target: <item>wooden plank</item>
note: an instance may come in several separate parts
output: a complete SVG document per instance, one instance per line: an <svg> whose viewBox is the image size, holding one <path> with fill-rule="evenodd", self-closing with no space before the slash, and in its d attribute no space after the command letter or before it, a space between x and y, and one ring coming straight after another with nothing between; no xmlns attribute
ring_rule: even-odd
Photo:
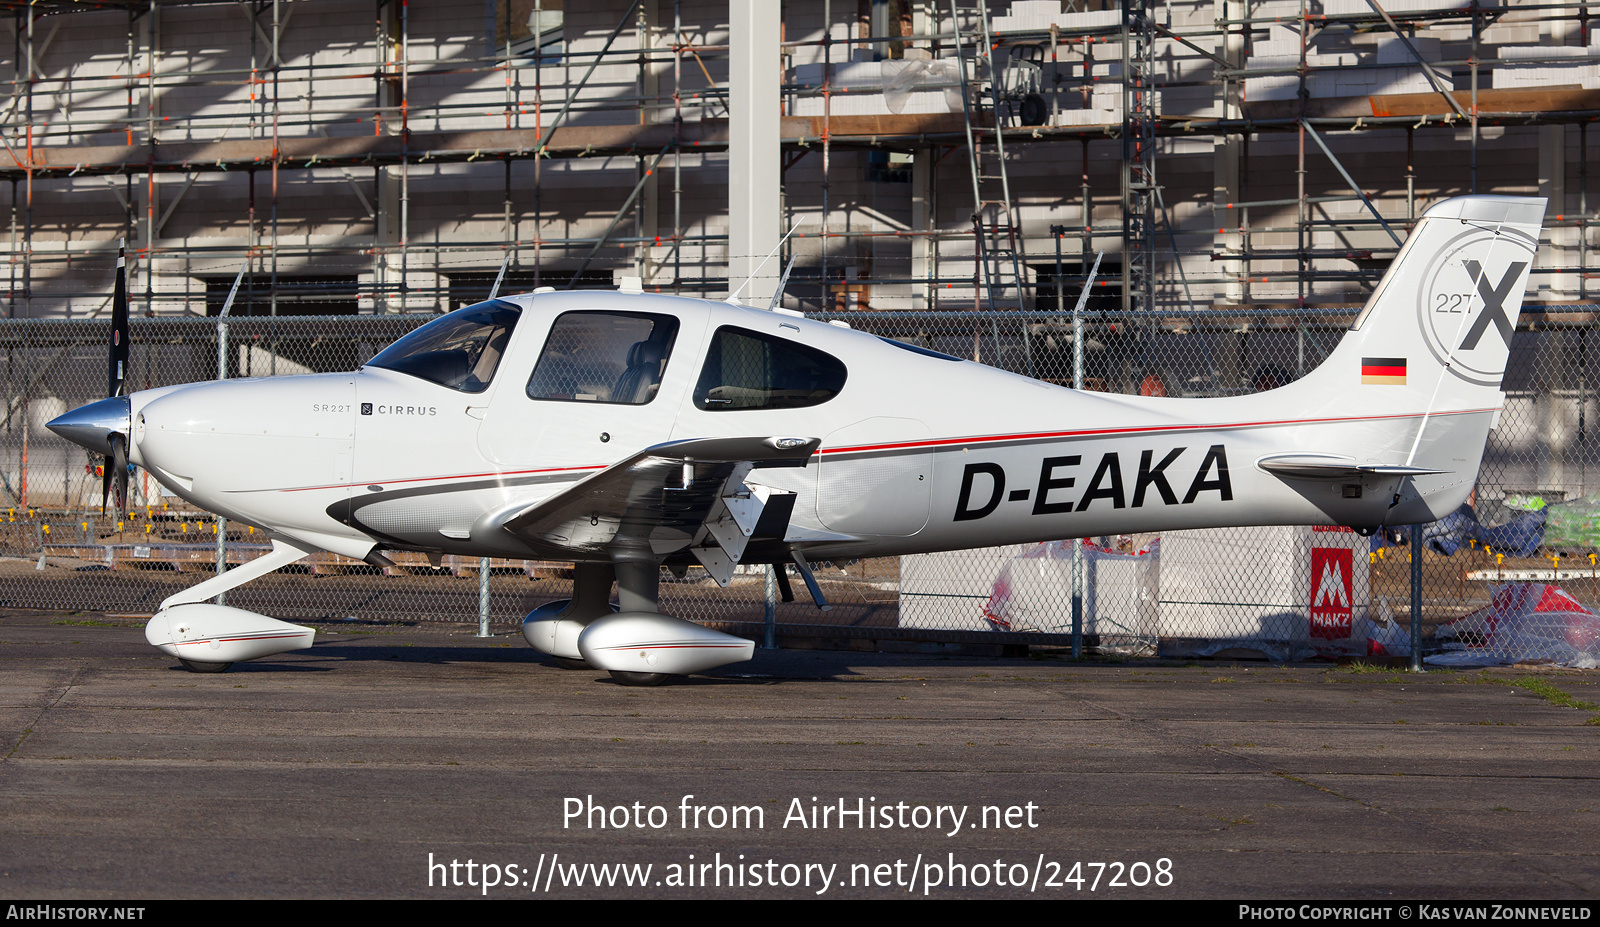
<svg viewBox="0 0 1600 927"><path fill-rule="evenodd" d="M1580 85L1561 85L1552 87L1491 90L1479 89L1477 96L1479 113L1552 113L1600 109L1600 90L1586 90ZM1372 113L1376 116L1405 116L1444 115L1451 110L1438 93L1411 93L1369 97ZM1466 110L1471 111L1472 95L1469 90L1457 90L1450 95Z"/></svg>
<svg viewBox="0 0 1600 927"><path fill-rule="evenodd" d="M1454 111L1437 92L1414 93L1351 97L1313 98L1306 102L1305 117L1314 118L1411 117L1444 117L1454 115ZM1561 85L1549 87L1493 90L1480 88L1478 92L1478 113L1556 113L1600 110L1600 90L1586 90L1579 85ZM1244 108L1249 119L1298 119L1301 114L1299 100L1274 100L1247 103ZM1471 112L1472 98L1471 90L1457 90L1450 95L1467 111Z"/></svg>
<svg viewBox="0 0 1600 927"><path fill-rule="evenodd" d="M217 141L131 146L35 146L31 163L36 173L158 171L217 171L272 164L294 168L348 164L397 164L404 157L414 163L433 161L463 161L503 157L530 157L544 137L533 129L499 129L440 133L412 133L408 147L400 136L311 137L280 139L276 149L270 139ZM672 125L565 126L548 133L547 153L558 156L582 156L588 154L656 153L674 140ZM725 119L684 123L682 140L685 149L716 150L727 148L728 129ZM26 150L15 147L0 151L0 175L21 175L28 167Z"/></svg>
<svg viewBox="0 0 1600 927"><path fill-rule="evenodd" d="M31 164L35 174L142 172L146 170L196 172L219 171L274 164L290 168L363 164L382 164L471 161L486 158L527 158L538 149L544 135L531 129L490 129L457 132L411 133L408 144L398 135L284 138L275 145L271 139L246 139L125 146L36 146L30 158L25 148L0 149L0 176L21 176ZM674 141L674 126L659 124L566 126L547 133L546 153L559 157L579 157L592 154L645 154L659 151ZM836 115L829 122L829 134L839 140L964 134L964 119L961 113L924 114ZM726 119L683 123L681 136L684 150L724 150L730 133ZM781 132L786 144L822 137L823 117L782 117ZM974 114L980 126L993 124L987 114Z"/></svg>
<svg viewBox="0 0 1600 927"><path fill-rule="evenodd" d="M857 138L964 134L964 119L961 113L935 113L929 114L833 115L828 121L828 131L831 137ZM780 133L787 143L801 138L818 139L823 135L824 117L789 117L782 118ZM983 122L974 124L987 127L993 122L985 114Z"/></svg>

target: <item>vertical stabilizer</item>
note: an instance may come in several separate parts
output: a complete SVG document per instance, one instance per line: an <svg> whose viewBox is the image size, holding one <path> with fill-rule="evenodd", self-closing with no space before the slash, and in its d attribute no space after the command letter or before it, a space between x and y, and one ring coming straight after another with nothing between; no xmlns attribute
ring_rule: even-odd
<svg viewBox="0 0 1600 927"><path fill-rule="evenodd" d="M1360 394L1388 406L1434 413L1499 406L1501 382L1530 269L1535 259L1545 206L1544 198L1473 196L1450 199L1427 210L1351 329L1323 369L1341 377L1343 387L1358 386Z"/></svg>
<svg viewBox="0 0 1600 927"><path fill-rule="evenodd" d="M1334 415L1371 417L1370 445L1338 450L1381 466L1429 469L1439 473L1405 478L1384 521L1390 525L1431 521L1460 506L1473 488L1488 433L1504 401L1502 381L1530 270L1535 260L1546 202L1542 197L1472 196L1449 199L1427 210L1350 330L1320 368L1288 389L1298 389L1296 404Z"/></svg>

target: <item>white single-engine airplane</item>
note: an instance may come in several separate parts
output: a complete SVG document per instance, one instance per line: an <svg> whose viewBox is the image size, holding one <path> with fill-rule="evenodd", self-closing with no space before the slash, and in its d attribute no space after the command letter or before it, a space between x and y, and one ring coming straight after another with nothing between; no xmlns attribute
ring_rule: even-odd
<svg viewBox="0 0 1600 927"><path fill-rule="evenodd" d="M106 457L123 505L128 461L192 504L268 532L271 552L167 598L145 631L150 642L197 672L311 645L312 630L205 600L320 549L384 564L386 549L575 562L573 599L533 611L523 626L529 644L567 664L607 670L624 683L647 684L753 657L753 644L658 612L658 571L698 564L725 586L737 563L794 564L820 603L807 561L895 555L1137 531L1251 525L1346 525L1362 531L1431 521L1459 507L1474 485L1486 438L1502 407L1501 378L1544 217L1544 199L1472 195L1430 208L1335 351L1303 380L1260 394L1204 400L1084 393L781 311L633 292L550 291L493 300L446 314L398 340L354 373L220 381L121 394L127 339L125 296L114 319L110 396L51 421L54 432Z"/></svg>

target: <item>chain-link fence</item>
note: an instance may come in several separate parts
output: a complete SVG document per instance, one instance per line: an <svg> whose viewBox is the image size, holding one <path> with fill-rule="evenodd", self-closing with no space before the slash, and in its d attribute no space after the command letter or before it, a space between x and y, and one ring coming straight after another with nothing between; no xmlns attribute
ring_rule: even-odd
<svg viewBox="0 0 1600 927"><path fill-rule="evenodd" d="M1517 331L1505 385L1509 400L1485 455L1472 507L1426 529L1419 584L1413 584L1407 531L1365 538L1344 529L1246 528L1088 539L1076 553L1073 541L819 565L816 576L832 609L820 612L804 593L785 603L767 566L743 567L724 590L696 567L680 578L663 573L662 610L758 638L803 636L849 646L1030 645L1071 646L1075 557L1085 576L1076 608L1086 647L1127 652L1203 655L1247 651L1277 659L1408 651L1413 596L1419 601L1424 651L1570 662L1594 651L1600 622L1580 606L1600 595L1600 498L1590 500L1588 424L1594 413L1589 307L1567 307ZM169 495L142 471L131 481L128 517L100 515L101 460L47 432L49 419L104 394L107 324L93 319L0 321L6 404L0 427L0 571L4 606L148 614L170 593L212 574L219 555L218 520ZM1283 385L1311 370L1334 348L1352 311L1272 309L1136 315L1097 311L1086 324L1084 371L1086 388L1167 396L1239 395ZM387 569L325 553L229 592L228 603L292 620L474 620L483 612L497 628L509 628L534 606L569 595L570 564L396 555ZM350 370L433 315L233 318L224 337L215 318L151 318L134 320L131 386L139 389L216 378L221 355L233 377ZM844 314L855 328L1069 386L1074 375L1071 317L1055 313L865 312ZM220 554L233 566L265 551L265 538L248 528L226 524Z"/></svg>

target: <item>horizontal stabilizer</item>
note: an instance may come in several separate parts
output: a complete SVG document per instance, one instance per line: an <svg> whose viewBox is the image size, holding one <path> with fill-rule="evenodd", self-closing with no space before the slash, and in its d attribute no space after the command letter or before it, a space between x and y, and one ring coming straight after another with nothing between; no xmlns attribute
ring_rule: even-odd
<svg viewBox="0 0 1600 927"><path fill-rule="evenodd" d="M1314 480L1330 480L1355 479L1370 475L1393 476L1415 476L1440 474L1448 471L1418 467L1359 464L1354 457L1326 454L1283 454L1264 457L1256 462L1260 468L1281 477Z"/></svg>

